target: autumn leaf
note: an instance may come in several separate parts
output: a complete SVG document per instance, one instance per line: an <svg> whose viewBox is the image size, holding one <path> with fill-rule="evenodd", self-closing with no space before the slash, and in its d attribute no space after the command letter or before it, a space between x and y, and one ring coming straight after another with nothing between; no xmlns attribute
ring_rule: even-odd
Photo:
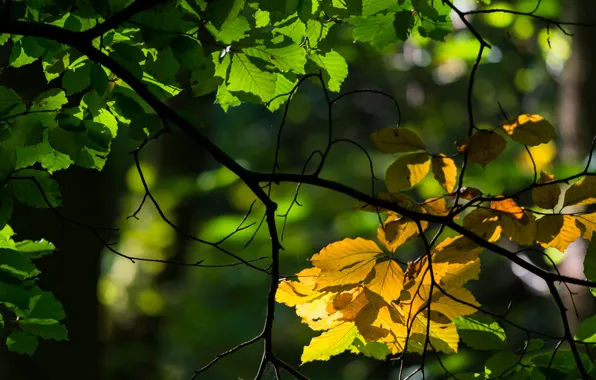
<svg viewBox="0 0 596 380"><path fill-rule="evenodd" d="M568 188L565 194L563 206L578 205L588 204L592 204L596 203L596 176L585 176Z"/></svg>
<svg viewBox="0 0 596 380"><path fill-rule="evenodd" d="M385 128L379 131L376 131L371 134L371 138L380 152L390 154L404 152L410 152L427 149L425 145L415 133L409 130L401 128Z"/></svg>
<svg viewBox="0 0 596 380"><path fill-rule="evenodd" d="M365 287L371 291L381 296L387 303L391 303L392 301L397 300L403 288L404 274L402 269L394 260L388 260L383 262L376 264L373 270L373 276L371 280L365 283Z"/></svg>
<svg viewBox="0 0 596 380"><path fill-rule="evenodd" d="M319 336L312 339L309 345L305 347L301 358L302 364L316 360L329 360L331 356L339 354L348 349L351 345L358 333L358 329L353 322L345 322L325 332L324 332Z"/></svg>
<svg viewBox="0 0 596 380"><path fill-rule="evenodd" d="M558 184L551 184L533 188L532 193L532 198L535 204L539 207L546 209L554 209L558 203L561 192L560 188ZM554 180L554 176L546 172L542 171L540 174L540 179L535 183L542 184L550 182Z"/></svg>
<svg viewBox="0 0 596 380"><path fill-rule="evenodd" d="M430 198L426 200L420 205L428 214L435 215L444 216L448 214L450 210L447 207L447 203L445 198Z"/></svg>
<svg viewBox="0 0 596 380"><path fill-rule="evenodd" d="M471 162L480 164L484 169L491 162L495 160L505 149L507 142L503 137L493 131L483 130L478 130L471 135L466 141L457 148L461 152L467 152L468 158Z"/></svg>
<svg viewBox="0 0 596 380"><path fill-rule="evenodd" d="M433 156L431 162L432 160L432 170L434 177L439 183L448 193L452 192L457 182L457 168L455 164L454 160L442 154L438 156Z"/></svg>
<svg viewBox="0 0 596 380"><path fill-rule="evenodd" d="M481 237L488 242L496 242L500 237L502 232L502 228L499 223L499 219L493 210L479 208L472 211L463 218L463 226Z"/></svg>
<svg viewBox="0 0 596 380"><path fill-rule="evenodd" d="M547 143L556 137L555 129L553 125L539 115L533 114L523 114L502 124L501 127L512 139L521 144L529 146L534 146Z"/></svg>
<svg viewBox="0 0 596 380"><path fill-rule="evenodd" d="M525 246L533 244L537 229L535 217L532 213L524 210L524 215L521 219L510 216L512 215L502 214L499 217L499 221L501 225L503 233L508 239L517 243Z"/></svg>
<svg viewBox="0 0 596 380"><path fill-rule="evenodd" d="M588 214L576 215L576 224L580 228L582 235L583 239L591 240L594 232L596 231L596 213L590 213Z"/></svg>
<svg viewBox="0 0 596 380"><path fill-rule="evenodd" d="M329 286L336 286L350 284L355 284L365 279L375 265L375 261L377 256L382 253L381 249L374 242L360 238L355 239L345 239L339 242L332 243L313 256L311 260L314 265L322 270L321 271L316 281L316 285L315 289L319 290Z"/></svg>
<svg viewBox="0 0 596 380"><path fill-rule="evenodd" d="M514 200L510 198L505 199L496 201L491 201L490 208L498 212L502 213L507 214L516 219L522 219L524 216L524 210L520 207L517 204ZM503 196L500 196L496 198L503 198Z"/></svg>
<svg viewBox="0 0 596 380"><path fill-rule="evenodd" d="M388 189L392 192L398 192L402 190L410 188L422 180L427 175L430 168L430 156L426 153L416 153L399 157L390 165L386 172L385 181Z"/></svg>
<svg viewBox="0 0 596 380"><path fill-rule="evenodd" d="M384 223L378 227L377 233L377 237L382 244L391 252L395 252L397 248L419 235L419 229L415 221L395 214L388 216ZM423 232L429 224L425 220L420 222Z"/></svg>
<svg viewBox="0 0 596 380"><path fill-rule="evenodd" d="M537 227L536 240L542 247L552 247L562 252L564 252L570 244L579 238L581 233L580 229L576 225L574 216L556 214L554 215L545 215L538 219L536 223Z"/></svg>

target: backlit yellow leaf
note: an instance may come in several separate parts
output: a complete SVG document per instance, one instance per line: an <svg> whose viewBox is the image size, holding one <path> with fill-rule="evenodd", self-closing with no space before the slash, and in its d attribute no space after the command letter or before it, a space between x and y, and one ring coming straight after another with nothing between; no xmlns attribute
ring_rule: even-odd
<svg viewBox="0 0 596 380"><path fill-rule="evenodd" d="M360 311L370 303L367 297L363 287L357 287L354 291L350 300L346 303L347 297L344 299L342 304L335 305L334 303L333 307L336 311L340 312L344 320L355 320Z"/></svg>
<svg viewBox="0 0 596 380"><path fill-rule="evenodd" d="M507 142L503 137L493 131L483 130L475 131L460 148L461 151L467 151L468 155L468 159L472 162L479 164L485 168L490 162L495 160L505 149Z"/></svg>
<svg viewBox="0 0 596 380"><path fill-rule="evenodd" d="M510 198L501 200L495 201L490 202L490 208L498 212L502 213L507 214L516 219L522 219L524 216L524 212L522 208L518 206L516 202ZM497 198L503 198L501 196Z"/></svg>
<svg viewBox="0 0 596 380"><path fill-rule="evenodd" d="M570 244L579 238L581 233L580 229L576 225L574 216L564 215L554 214L556 215L545 215L536 221L537 229L536 240L542 247L552 247L562 252L564 252Z"/></svg>
<svg viewBox="0 0 596 380"><path fill-rule="evenodd" d="M345 322L325 332L324 332L319 336L312 339L309 345L305 347L301 358L302 364L316 360L320 360L324 361L330 359L330 357L341 353L350 347L355 338L358 334L358 330L353 322Z"/></svg>
<svg viewBox="0 0 596 380"><path fill-rule="evenodd" d="M532 198L535 204L539 207L546 209L554 209L558 203L561 192L560 188L558 184L552 184L533 188L532 193ZM541 184L549 182L554 180L554 176L543 171L540 174L540 178L537 182L537 184Z"/></svg>
<svg viewBox="0 0 596 380"><path fill-rule="evenodd" d="M397 248L414 238L420 233L417 225L413 220L395 215L389 215L384 223L378 227L377 236L380 242L391 252L395 252ZM428 226L428 222L424 221L421 221L421 226L423 230Z"/></svg>
<svg viewBox="0 0 596 380"><path fill-rule="evenodd" d="M389 332L383 338L379 339L386 344L393 354L403 352L405 346L407 334L407 328L403 321L394 307L389 305L390 306L384 306L379 309L376 320L372 324L373 326L385 329Z"/></svg>
<svg viewBox="0 0 596 380"><path fill-rule="evenodd" d="M430 156L426 153L415 153L399 157L390 165L386 172L385 181L388 189L392 192L398 192L402 190L410 188L423 179L427 175L430 168Z"/></svg>
<svg viewBox="0 0 596 380"><path fill-rule="evenodd" d="M471 200L477 197L479 197L483 195L483 193L478 189L470 187L462 187L459 191L459 199ZM457 192L456 194L449 195L452 199L456 199L457 195Z"/></svg>
<svg viewBox="0 0 596 380"><path fill-rule="evenodd" d="M383 153L387 153L392 154L392 153L409 152L421 150L425 150L426 146L415 133L409 130L401 128L386 128L379 131L376 131L371 134L371 138L377 147L377 149Z"/></svg>
<svg viewBox="0 0 596 380"><path fill-rule="evenodd" d="M366 288L382 297L385 301L389 303L395 300L397 300L403 288L404 274L402 269L394 260L389 260L376 264L373 270L374 276L369 282L365 284Z"/></svg>
<svg viewBox="0 0 596 380"><path fill-rule="evenodd" d="M429 321L424 317L420 316L417 320L412 329L412 334L410 338L412 342L408 341L408 349L417 352L421 353L424 347L427 329L430 330L429 338L432 345L437 352L442 352L448 354L454 353L458 351L459 336L456 327L453 323L439 323L432 320L430 322L430 328L428 327ZM420 314L426 315L426 312ZM419 343L418 345L414 345L414 343Z"/></svg>
<svg viewBox="0 0 596 380"><path fill-rule="evenodd" d="M286 304L287 306L292 307L309 302L323 295L322 293L316 292L299 282L289 281L282 281L279 285L275 297L277 302Z"/></svg>
<svg viewBox="0 0 596 380"><path fill-rule="evenodd" d="M448 214L450 210L447 207L447 203L445 198L430 198L420 205L428 214L435 215L444 216Z"/></svg>
<svg viewBox="0 0 596 380"><path fill-rule="evenodd" d="M312 257L311 262L322 271L339 271L345 268L364 261L369 261L373 259L383 252L375 242L361 238L351 239L348 238L341 241L332 243L324 248Z"/></svg>
<svg viewBox="0 0 596 380"><path fill-rule="evenodd" d="M457 168L453 159L447 157L443 154L440 154L440 156L432 156L432 171L435 178L444 189L450 194L453 190L457 182Z"/></svg>
<svg viewBox="0 0 596 380"><path fill-rule="evenodd" d="M539 115L533 114L522 114L513 119L506 122L501 126L506 133L511 136L512 139L524 145L530 146L534 146L549 142L557 136L553 125Z"/></svg>
<svg viewBox="0 0 596 380"><path fill-rule="evenodd" d="M511 215L503 214L499 215L499 221L502 227L503 234L510 240L522 245L530 245L534 243L534 238L536 234L536 225L535 216L531 213L527 211L524 211L524 217L520 219L512 217Z"/></svg>
<svg viewBox="0 0 596 380"><path fill-rule="evenodd" d="M462 316L470 315L476 313L477 309L480 305L470 291L462 287L455 288L450 288L446 291L447 295L443 293L437 294L436 300L434 296L431 305L431 310L433 310L440 313L448 318L453 319Z"/></svg>
<svg viewBox="0 0 596 380"><path fill-rule="evenodd" d="M592 204L596 203L596 176L586 176L581 179L568 188L565 194L563 206L577 205L588 204Z"/></svg>
<svg viewBox="0 0 596 380"><path fill-rule="evenodd" d="M320 319L329 318L331 313L327 312L327 305L329 302L335 295L334 293L320 293L320 296L317 297L306 303L296 305L296 314L301 317L305 321L312 321Z"/></svg>
<svg viewBox="0 0 596 380"><path fill-rule="evenodd" d="M590 214L576 215L576 224L580 229L582 233L582 237L588 240L591 240L594 232L596 231L596 213L588 213Z"/></svg>
<svg viewBox="0 0 596 380"><path fill-rule="evenodd" d="M463 222L463 226L467 229L473 232L489 242L495 242L500 238L502 231L498 218L494 211L480 208L474 210L464 217Z"/></svg>
<svg viewBox="0 0 596 380"><path fill-rule="evenodd" d="M317 280L315 289L320 290L328 287L352 284L356 284L364 280L375 265L376 259L375 257L371 257L355 263L354 265L338 270L322 271Z"/></svg>
<svg viewBox="0 0 596 380"><path fill-rule="evenodd" d="M306 286L311 289L314 289L318 275L320 274L321 269L316 267L311 267L313 268L307 268L298 273L297 276L299 281Z"/></svg>

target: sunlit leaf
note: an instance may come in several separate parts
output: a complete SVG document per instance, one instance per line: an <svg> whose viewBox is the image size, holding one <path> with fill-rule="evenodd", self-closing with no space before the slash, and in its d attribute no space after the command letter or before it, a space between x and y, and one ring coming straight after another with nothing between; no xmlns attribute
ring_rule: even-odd
<svg viewBox="0 0 596 380"><path fill-rule="evenodd" d="M580 229L576 225L574 216L556 214L554 215L545 215L536 221L536 240L542 247L552 247L562 252L564 252L570 244L579 238L581 233Z"/></svg>
<svg viewBox="0 0 596 380"><path fill-rule="evenodd" d="M558 203L561 192L560 188L558 184L552 184L533 188L532 193L532 199L536 205L542 208L549 209L553 209ZM540 178L537 182L537 184L543 184L554 180L554 176L543 171L540 174Z"/></svg>
<svg viewBox="0 0 596 380"><path fill-rule="evenodd" d="M399 247L419 235L419 229L417 223L414 221L405 217L401 217L397 215L389 215L383 224L378 227L377 233L377 237L379 240L389 251L394 252ZM423 232L429 224L425 221L421 221L420 223Z"/></svg>
<svg viewBox="0 0 596 380"><path fill-rule="evenodd" d="M449 193L453 191L456 185L457 181L457 168L453 159L441 154L438 156L432 156L432 171L435 178L444 189Z"/></svg>
<svg viewBox="0 0 596 380"><path fill-rule="evenodd" d="M553 125L539 115L531 114L523 114L502 124L501 127L512 139L524 145L530 146L534 146L547 143L556 137L555 129Z"/></svg>
<svg viewBox="0 0 596 380"><path fill-rule="evenodd" d="M499 223L499 217L494 211L486 209L478 208L466 215L463 220L463 226L467 229L473 232L489 242L496 242L500 237L502 232L502 228Z"/></svg>
<svg viewBox="0 0 596 380"><path fill-rule="evenodd" d="M319 336L312 339L309 345L305 347L301 359L302 363L304 363L316 360L328 360L332 356L339 354L348 349L351 345L358 333L358 330L353 322L345 322L330 330L323 333Z"/></svg>
<svg viewBox="0 0 596 380"><path fill-rule="evenodd" d="M596 176L585 176L568 188L565 194L564 199L563 206L578 205L588 204L592 204L596 203Z"/></svg>
<svg viewBox="0 0 596 380"><path fill-rule="evenodd" d="M484 169L491 162L495 160L504 150L506 146L506 140L498 134L492 131L484 130L478 130L473 133L466 141L457 148L461 152L467 152L469 161L480 164Z"/></svg>
<svg viewBox="0 0 596 380"><path fill-rule="evenodd" d="M430 156L426 153L416 153L398 157L389 167L386 172L385 181L388 189L392 192L398 192L402 190L410 188L422 180L427 175L430 168Z"/></svg>
<svg viewBox="0 0 596 380"><path fill-rule="evenodd" d="M402 269L394 260L388 260L383 262L376 264L373 270L373 278L365 284L366 288L381 296L383 299L389 303L397 299L402 291L403 287L404 274Z"/></svg>
<svg viewBox="0 0 596 380"><path fill-rule="evenodd" d="M517 204L514 200L510 198L505 199L496 201L491 201L490 208L500 213L506 214L516 219L523 219L524 215L524 210L520 207ZM496 198L503 198L500 196Z"/></svg>
<svg viewBox="0 0 596 380"><path fill-rule="evenodd" d="M575 334L575 339L581 341L585 343L596 343L596 316L592 316L587 318L582 321L580 325Z"/></svg>
<svg viewBox="0 0 596 380"><path fill-rule="evenodd" d="M404 152L410 152L427 149L425 145L420 139L415 132L402 128L386 128L372 133L371 138L380 152L390 154Z"/></svg>
<svg viewBox="0 0 596 380"><path fill-rule="evenodd" d="M481 315L474 315L472 316L464 316L454 319L455 324L462 340L465 344L474 349L481 350L495 350L503 348L506 340L506 334L502 327L489 316Z"/></svg>
<svg viewBox="0 0 596 380"><path fill-rule="evenodd" d="M536 224L536 219L534 215L528 211L524 211L524 216L521 218L516 218L510 215L501 213L499 217L499 221L502 227L503 235L507 237L510 240L522 245L529 245L533 244L537 229Z"/></svg>

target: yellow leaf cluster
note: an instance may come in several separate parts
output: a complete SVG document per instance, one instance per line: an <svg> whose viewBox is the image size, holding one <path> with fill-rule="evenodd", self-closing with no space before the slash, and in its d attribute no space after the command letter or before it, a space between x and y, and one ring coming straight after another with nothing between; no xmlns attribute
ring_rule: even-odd
<svg viewBox="0 0 596 380"><path fill-rule="evenodd" d="M478 256L481 249L469 240L461 236L445 240L432 251L431 261L426 254L416 262L410 263L406 274L397 262L384 254L376 243L361 238L344 240L328 245L310 259L314 266L297 273L297 281L284 280L280 283L276 296L276 301L296 308L296 312L311 329L323 332L305 347L302 357L303 363L315 360L325 360L346 350L366 354L362 347L375 344L385 346L388 353L396 354L405 350L412 352L422 352L427 336L436 349L446 353L457 352L459 337L451 319L474 313L478 304L471 293L462 286L468 281L479 277L480 263ZM436 282L440 287L431 286L431 270ZM408 222L400 225L409 231ZM400 224L398 219L387 223Z"/></svg>

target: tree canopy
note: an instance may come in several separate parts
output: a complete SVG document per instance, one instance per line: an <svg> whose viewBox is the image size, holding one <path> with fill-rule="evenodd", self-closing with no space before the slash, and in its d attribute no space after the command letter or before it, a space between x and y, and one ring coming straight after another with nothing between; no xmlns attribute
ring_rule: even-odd
<svg viewBox="0 0 596 380"><path fill-rule="evenodd" d="M551 143L559 136L555 122L540 114L520 112L492 125L480 122L473 96L475 78L493 45L471 21L475 15L502 14L534 19L567 34L567 26L590 27L545 17L534 11L525 12L491 6L489 0L480 0L477 10L465 11L449 0L137 0L15 1L0 2L0 46L10 47L9 66L17 69L39 62L48 85L31 99L0 82L0 322L8 350L33 356L40 339L68 340L68 320L59 299L36 283L42 275L33 262L60 249L47 240L19 240L10 225L15 203L48 210L61 221L92 232L108 251L137 263L145 261L204 268L217 267L206 258L184 263L132 255L114 248L105 234L115 232L115 227L90 225L63 214L60 186L53 174L76 166L101 172L119 134L137 142L132 155L143 196L134 217L145 207L155 206L163 222L188 239L212 248L232 261L224 266L242 266L269 276L264 327L259 334L211 359L199 358L206 365L190 374L194 380L221 359L251 345L262 344L262 357L255 379L273 369L276 377L308 378L278 353L274 334L285 327L275 317L283 305L294 309L301 322L317 334L303 350L300 362L327 361L338 355L361 355L380 360L403 361L407 354L415 354L423 374L428 356L453 355L464 345L476 351L484 363L484 372L452 373L441 364L445 374L459 379L494 378L592 378L596 372L590 349L596 338L596 317L586 318L575 332L571 329L562 295L572 285L596 289L596 243L590 243L584 263L584 277L576 278L557 273L555 262L547 269L522 258L522 252L538 252L549 260L545 250L564 252L577 239L592 240L596 219L596 179L592 161L594 141L583 169L558 177L535 161L532 149ZM379 57L415 37L441 46L454 32L454 21L472 38L466 52L471 58L462 137L449 151L435 151L434 137L402 122L401 104L390 94L376 89L344 89L350 67L345 45L362 43ZM155 195L140 158L146 147L177 129L246 186L255 200L238 226L219 241L180 230ZM377 215L376 241L353 235L329 244L311 255L309 265L294 273L283 273L285 222L293 207L299 207L301 186L315 187L353 199L352 213ZM277 141L270 170L257 170L237 159L234 151L222 148L211 137L202 120L173 108L170 102L182 93L212 99L223 111L253 103L279 116ZM555 304L561 327L558 336L533 329L532 324L521 325L477 300L468 283L482 278L482 252L500 256L543 280ZM327 140L322 150L314 149L299 172L280 169L280 141L294 99L307 82L318 87L327 111L327 124L320 127ZM333 111L342 100L367 93L388 101L396 118L395 126L376 128L369 138L380 154L390 157L384 179L375 178L372 158L362 142L343 137ZM468 173L472 166L490 176L491 164L502 159L507 148L527 152L534 174L527 185L500 195L469 184ZM366 192L325 173L331 152L342 143L352 144L366 157L372 171ZM267 231L271 242L267 254L249 258L226 247L226 239L249 228ZM298 185L287 210L279 210L274 188L283 183ZM521 348L508 344L507 329L518 329L527 336ZM437 182L435 194L420 196L415 188L428 177ZM417 256L407 261L401 253L406 246L417 248ZM244 223L248 214L261 212L258 223Z"/></svg>

